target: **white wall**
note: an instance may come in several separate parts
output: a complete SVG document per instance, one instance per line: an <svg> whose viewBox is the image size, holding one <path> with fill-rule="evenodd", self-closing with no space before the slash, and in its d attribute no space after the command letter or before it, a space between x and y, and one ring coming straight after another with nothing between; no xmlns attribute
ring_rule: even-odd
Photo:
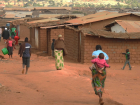
<svg viewBox="0 0 140 105"><path fill-rule="evenodd" d="M20 25L17 25L18 35L19 37L20 35Z"/></svg>
<svg viewBox="0 0 140 105"><path fill-rule="evenodd" d="M125 29L120 26L119 24L115 24L115 25L111 27L111 32L120 33L126 33Z"/></svg>

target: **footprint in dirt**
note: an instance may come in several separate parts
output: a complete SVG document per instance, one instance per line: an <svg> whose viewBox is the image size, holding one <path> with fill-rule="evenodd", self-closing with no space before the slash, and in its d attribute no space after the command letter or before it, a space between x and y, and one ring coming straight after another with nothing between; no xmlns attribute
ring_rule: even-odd
<svg viewBox="0 0 140 105"><path fill-rule="evenodd" d="M103 105L123 105L123 104L110 99L108 99L104 100L105 104Z"/></svg>

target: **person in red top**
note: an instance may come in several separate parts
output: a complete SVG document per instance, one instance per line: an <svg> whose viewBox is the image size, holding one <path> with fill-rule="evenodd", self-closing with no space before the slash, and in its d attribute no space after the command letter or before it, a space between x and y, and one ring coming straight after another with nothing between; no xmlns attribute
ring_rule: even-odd
<svg viewBox="0 0 140 105"><path fill-rule="evenodd" d="M14 37L15 43L15 45L18 45L18 39L19 41L18 32L16 29L15 33L16 31L16 36Z"/></svg>
<svg viewBox="0 0 140 105"><path fill-rule="evenodd" d="M14 41L10 36L9 39L7 41L7 47L9 54L8 53L10 59L10 55L12 59L13 51L13 45Z"/></svg>

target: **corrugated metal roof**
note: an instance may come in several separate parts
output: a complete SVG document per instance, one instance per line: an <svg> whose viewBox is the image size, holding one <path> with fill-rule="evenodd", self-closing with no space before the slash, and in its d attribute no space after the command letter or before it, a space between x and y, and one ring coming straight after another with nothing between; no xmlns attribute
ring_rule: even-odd
<svg viewBox="0 0 140 105"><path fill-rule="evenodd" d="M107 26L111 25L112 24L117 23L123 27L128 33L136 32L140 32L140 21L131 21L119 20L115 20L115 21L108 25Z"/></svg>
<svg viewBox="0 0 140 105"><path fill-rule="evenodd" d="M94 14L88 15L77 19L73 19L66 22L66 23L79 24L84 24L88 23L95 22L108 19L122 16L129 15L131 14L129 13L119 13L113 12L103 11L105 12L101 12Z"/></svg>
<svg viewBox="0 0 140 105"><path fill-rule="evenodd" d="M128 21L116 20L116 22L124 28L128 33L135 32L140 32L140 21Z"/></svg>
<svg viewBox="0 0 140 105"><path fill-rule="evenodd" d="M52 9L61 10L65 9L66 10L71 10L73 8L69 7L36 7L33 9L37 9L35 10L40 9Z"/></svg>
<svg viewBox="0 0 140 105"><path fill-rule="evenodd" d="M56 25L54 26L41 27L39 28L45 29L49 28L62 27L66 25ZM73 24L67 24L67 26L68 26Z"/></svg>
<svg viewBox="0 0 140 105"><path fill-rule="evenodd" d="M54 18L50 18L48 19L36 20L37 21L26 22L29 24L39 23L43 23L53 21L59 21L61 19Z"/></svg>
<svg viewBox="0 0 140 105"><path fill-rule="evenodd" d="M124 39L140 39L140 32L130 33L115 33L107 31L102 30L98 30L86 29L82 29L82 32L86 35L95 36L107 38L111 38Z"/></svg>
<svg viewBox="0 0 140 105"><path fill-rule="evenodd" d="M14 10L21 11L29 11L35 9L33 8L19 8L15 7L17 8L4 8L4 10L9 10L10 11Z"/></svg>
<svg viewBox="0 0 140 105"><path fill-rule="evenodd" d="M47 18L52 17L50 18L54 17L61 16L63 15L64 16L69 14L39 14L39 17L49 17ZM73 15L77 17L83 17L85 15L83 14L71 14L69 15Z"/></svg>
<svg viewBox="0 0 140 105"><path fill-rule="evenodd" d="M130 33L115 33L103 30L94 30L90 28L83 28L79 30L80 29L76 29L72 27L68 26L64 27L70 29L71 29L75 31L80 32L80 31L86 36L90 35L88 36L94 36L108 38L124 39L140 39L140 32Z"/></svg>

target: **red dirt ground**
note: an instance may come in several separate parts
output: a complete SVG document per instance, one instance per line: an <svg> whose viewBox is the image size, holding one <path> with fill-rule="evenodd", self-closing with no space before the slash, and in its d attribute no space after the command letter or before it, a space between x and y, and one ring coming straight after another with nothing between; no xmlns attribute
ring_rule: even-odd
<svg viewBox="0 0 140 105"><path fill-rule="evenodd" d="M0 105L99 105L98 100L98 96L95 95L93 89L91 85L91 73L88 67L92 64L82 64L69 62L66 60L64 69L59 71L55 70L55 60L51 57L46 57L42 56L36 57L38 56L32 53L31 60L31 66L27 75L21 75L22 67L22 62L21 58L17 55L17 50L14 51L13 59L8 59L8 55L3 56L9 60L0 60ZM140 91L139 92L140 86L139 82L140 78L140 65L132 64L132 71L128 70L128 65L124 70L120 70L123 64L110 64L111 68L107 69L107 77L105 85L105 92L103 95L104 100L106 105L139 105L140 101L139 97ZM0 44L0 49L4 48L3 40ZM1 51L0 55L3 55Z"/></svg>

